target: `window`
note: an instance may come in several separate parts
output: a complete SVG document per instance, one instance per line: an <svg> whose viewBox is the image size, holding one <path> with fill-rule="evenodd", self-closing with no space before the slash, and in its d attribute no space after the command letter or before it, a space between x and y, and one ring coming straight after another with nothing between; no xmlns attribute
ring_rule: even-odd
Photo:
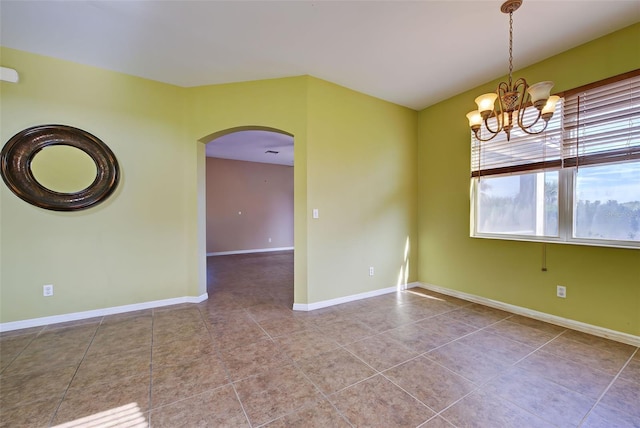
<svg viewBox="0 0 640 428"><path fill-rule="evenodd" d="M576 172L575 193L573 208L573 237L577 238L640 242L640 162L625 163L597 166L582 167Z"/></svg>
<svg viewBox="0 0 640 428"><path fill-rule="evenodd" d="M484 178L477 183L478 188L477 223L476 229L479 233L513 235L536 236L558 236L558 171L553 171L490 177Z"/></svg>
<svg viewBox="0 0 640 428"><path fill-rule="evenodd" d="M544 133L530 136L517 129L512 130L511 141L506 141L506 135L499 135L487 142L481 142L472 136L471 149L471 177L472 193L471 216L471 235L475 237L562 242L581 244L640 248L640 69L630 73L563 93L555 114ZM524 122L536 119L532 108Z"/></svg>

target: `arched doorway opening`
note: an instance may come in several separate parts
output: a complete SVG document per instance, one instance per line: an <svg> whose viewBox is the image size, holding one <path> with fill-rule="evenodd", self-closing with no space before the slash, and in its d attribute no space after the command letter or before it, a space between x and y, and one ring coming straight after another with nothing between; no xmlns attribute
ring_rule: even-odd
<svg viewBox="0 0 640 428"><path fill-rule="evenodd" d="M293 299L294 205L293 135L278 129L248 126L222 130L199 140L205 144L205 210L207 291L210 299L229 299L239 304L258 299L262 302L271 303L292 307Z"/></svg>

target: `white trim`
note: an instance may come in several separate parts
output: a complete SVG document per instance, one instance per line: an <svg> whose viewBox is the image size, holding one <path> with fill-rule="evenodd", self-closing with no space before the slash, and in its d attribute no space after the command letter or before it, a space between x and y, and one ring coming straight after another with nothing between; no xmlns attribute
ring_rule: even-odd
<svg viewBox="0 0 640 428"><path fill-rule="evenodd" d="M304 304L294 303L293 310L298 311L310 311L350 302L400 291L408 288L412 288L421 285L418 283L410 283L402 286L402 288L396 286L347 296L332 299L308 304Z"/></svg>
<svg viewBox="0 0 640 428"><path fill-rule="evenodd" d="M47 325L110 315L160 307L185 303L200 303L208 299L208 292L198 296L190 296L146 302L106 308L66 314L36 318L18 321L4 323L0 323L0 332Z"/></svg>
<svg viewBox="0 0 640 428"><path fill-rule="evenodd" d="M257 253L268 252L283 251L294 250L294 247L278 247L276 248L253 249L247 250L239 250L229 251L215 252L207 253L207 257L212 256L230 255L237 254L242 254Z"/></svg>
<svg viewBox="0 0 640 428"><path fill-rule="evenodd" d="M19 81L19 77L17 71L13 69L4 67L0 67L0 81L4 81L12 83L16 83Z"/></svg>
<svg viewBox="0 0 640 428"><path fill-rule="evenodd" d="M494 300L426 283L417 283L419 287L487 306L507 311L516 314L546 322L601 337L628 344L636 347L640 347L640 336L638 336L593 325L570 319L565 318Z"/></svg>

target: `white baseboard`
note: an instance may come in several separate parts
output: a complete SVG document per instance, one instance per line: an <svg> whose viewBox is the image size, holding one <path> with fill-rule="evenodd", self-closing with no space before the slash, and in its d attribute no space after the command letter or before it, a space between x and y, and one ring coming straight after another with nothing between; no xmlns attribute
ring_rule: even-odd
<svg viewBox="0 0 640 428"><path fill-rule="evenodd" d="M391 293L414 287L419 286L419 283L411 283L403 285L401 289L397 286L356 294L308 304L302 304L294 303L293 310L300 311L310 311L323 308L368 298Z"/></svg>
<svg viewBox="0 0 640 428"><path fill-rule="evenodd" d="M208 299L208 293L203 294L195 297L189 296L140 303L100 309L73 313L44 317L4 323L0 323L0 332L47 325L91 318L122 313L155 308L184 303L200 303Z"/></svg>
<svg viewBox="0 0 640 428"><path fill-rule="evenodd" d="M286 251L290 250L294 250L294 247L278 247L276 248L253 249L247 250L238 250L230 251L216 252L206 253L207 257L212 256L230 255L239 254L261 253L265 252Z"/></svg>
<svg viewBox="0 0 640 428"><path fill-rule="evenodd" d="M636 347L640 347L640 336L638 336L601 327L545 313L522 307L501 302L455 290L449 289L426 283L418 283L418 287L441 293L447 295L509 312L582 332L628 344Z"/></svg>

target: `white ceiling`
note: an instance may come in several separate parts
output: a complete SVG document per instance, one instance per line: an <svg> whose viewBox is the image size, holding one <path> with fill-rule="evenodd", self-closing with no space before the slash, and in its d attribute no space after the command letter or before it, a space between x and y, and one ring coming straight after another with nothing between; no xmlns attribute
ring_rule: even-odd
<svg viewBox="0 0 640 428"><path fill-rule="evenodd" d="M294 140L292 136L275 132L258 130L248 130L231 133L220 137L213 140L206 145L206 156L227 159L276 164L289 166L293 166L294 162Z"/></svg>
<svg viewBox="0 0 640 428"><path fill-rule="evenodd" d="M26 1L0 0L0 43L4 46L99 67L185 87L309 74L370 95L418 110L505 74L508 69L508 17L499 11L502 1L460 0L424 1L148 1ZM514 13L514 66L516 70L593 39L640 21L640 0L524 0L522 7Z"/></svg>

